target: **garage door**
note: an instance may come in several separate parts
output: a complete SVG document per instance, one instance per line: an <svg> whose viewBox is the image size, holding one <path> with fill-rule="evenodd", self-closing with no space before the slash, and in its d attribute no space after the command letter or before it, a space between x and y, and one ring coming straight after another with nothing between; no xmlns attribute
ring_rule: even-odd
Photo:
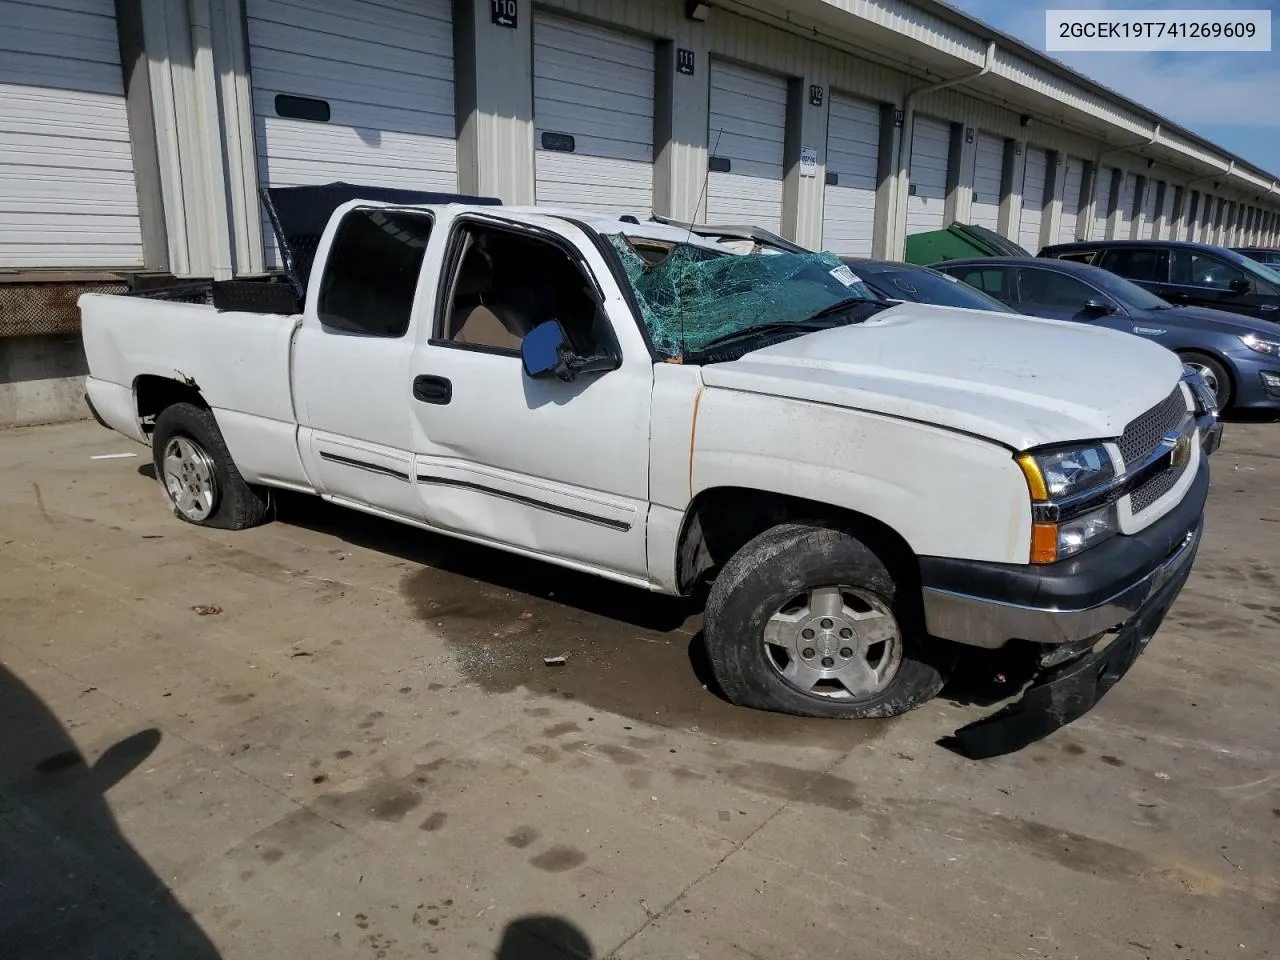
<svg viewBox="0 0 1280 960"><path fill-rule="evenodd" d="M1147 184L1147 192L1144 207L1144 222L1142 236L1149 239L1158 239L1157 225L1158 217L1160 212L1157 207L1157 196L1163 181L1150 180Z"/></svg>
<svg viewBox="0 0 1280 960"><path fill-rule="evenodd" d="M1131 234L1135 192L1135 176L1131 173L1124 172L1118 201L1119 207L1115 237L1119 239L1131 239Z"/></svg>
<svg viewBox="0 0 1280 960"><path fill-rule="evenodd" d="M315 184L338 180L371 185L455 191L457 187L451 12L450 0L246 0L260 181L271 186ZM274 262L268 228L268 262Z"/></svg>
<svg viewBox="0 0 1280 960"><path fill-rule="evenodd" d="M1111 212L1111 188L1115 173L1114 168L1103 168L1097 176L1097 184L1095 192L1095 215L1092 239L1098 240L1107 238L1107 221Z"/></svg>
<svg viewBox="0 0 1280 960"><path fill-rule="evenodd" d="M972 188L971 223L985 227L993 231L997 230L1001 194L1004 146L1003 138L980 132L976 140L976 150Z"/></svg>
<svg viewBox="0 0 1280 960"><path fill-rule="evenodd" d="M1057 237L1058 242L1063 243L1072 242L1078 239L1078 228L1084 166L1084 161L1078 158L1067 156L1064 167L1064 183L1062 205Z"/></svg>
<svg viewBox="0 0 1280 960"><path fill-rule="evenodd" d="M0 176L0 267L128 267L142 264L142 246L113 0L0 2Z"/></svg>
<svg viewBox="0 0 1280 960"><path fill-rule="evenodd" d="M707 187L707 222L720 224L747 223L780 233L781 227L787 92L787 81L773 76L716 61L711 67L708 143L711 155Z"/></svg>
<svg viewBox="0 0 1280 960"><path fill-rule="evenodd" d="M880 109L877 104L837 94L830 97L826 164L827 182L824 194L823 248L835 253L852 256L872 256L880 129Z"/></svg>
<svg viewBox="0 0 1280 960"><path fill-rule="evenodd" d="M1195 239L1201 242L1211 242L1211 230L1215 206L1215 198L1205 193L1202 197L1198 226Z"/></svg>
<svg viewBox="0 0 1280 960"><path fill-rule="evenodd" d="M907 235L940 229L944 226L946 186L950 136L948 123L918 114L913 119L909 173L909 188L907 202Z"/></svg>
<svg viewBox="0 0 1280 960"><path fill-rule="evenodd" d="M1018 243L1033 255L1041 248L1040 234L1042 221L1047 171L1047 159L1046 152L1040 148L1028 146L1026 150L1022 191L1022 209L1019 230Z"/></svg>
<svg viewBox="0 0 1280 960"><path fill-rule="evenodd" d="M651 41L564 19L538 14L533 25L534 53L535 196L538 204L575 207L647 218L652 211L653 161L654 46Z"/></svg>

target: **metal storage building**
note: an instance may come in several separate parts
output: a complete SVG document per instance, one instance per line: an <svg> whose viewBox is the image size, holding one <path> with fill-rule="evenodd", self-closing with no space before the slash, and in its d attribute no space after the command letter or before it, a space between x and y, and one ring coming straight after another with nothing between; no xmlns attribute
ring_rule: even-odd
<svg viewBox="0 0 1280 960"><path fill-rule="evenodd" d="M957 220L983 224L1033 249L1047 242L1101 236L1219 237L1275 244L1280 183L1269 173L935 0L179 0L0 0L0 367L35 347L32 335L75 334L74 289L120 285L128 277L223 277L260 272L276 262L255 193L259 184L319 183L337 179L495 195L506 201L760 224L805 244L854 255L900 256L906 235ZM0 378L0 423L47 415L12 410L15 387ZM49 284L62 284L61 308L47 310Z"/></svg>

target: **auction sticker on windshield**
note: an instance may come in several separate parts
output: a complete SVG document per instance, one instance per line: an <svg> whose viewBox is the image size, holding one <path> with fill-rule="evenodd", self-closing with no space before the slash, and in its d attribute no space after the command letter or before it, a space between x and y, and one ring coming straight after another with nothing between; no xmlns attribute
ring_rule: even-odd
<svg viewBox="0 0 1280 960"><path fill-rule="evenodd" d="M854 275L847 265L842 265L829 271L830 275L847 287L851 286L855 283L860 282L860 278Z"/></svg>

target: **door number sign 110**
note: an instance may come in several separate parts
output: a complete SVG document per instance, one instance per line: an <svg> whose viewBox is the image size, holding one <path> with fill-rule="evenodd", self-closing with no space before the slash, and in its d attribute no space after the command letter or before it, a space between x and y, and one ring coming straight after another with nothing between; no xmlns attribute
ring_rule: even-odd
<svg viewBox="0 0 1280 960"><path fill-rule="evenodd" d="M491 0L491 22L495 25L513 29L517 28L517 0Z"/></svg>

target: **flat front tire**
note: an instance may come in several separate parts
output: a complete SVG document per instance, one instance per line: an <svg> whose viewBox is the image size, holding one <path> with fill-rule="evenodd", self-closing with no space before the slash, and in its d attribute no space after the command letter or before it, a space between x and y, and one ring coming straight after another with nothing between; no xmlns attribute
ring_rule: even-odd
<svg viewBox="0 0 1280 960"><path fill-rule="evenodd" d="M243 479L232 458L212 413L206 408L179 402L166 408L157 417L152 436L153 462L156 476L166 500L177 517L194 525L238 530L261 524L268 518L269 503L265 491L251 486Z"/></svg>
<svg viewBox="0 0 1280 960"><path fill-rule="evenodd" d="M727 562L714 582L708 598L704 632L711 668L724 694L735 704L803 716L845 718L888 717L906 712L936 696L946 680L950 665L940 649L931 645L909 603L880 557L850 532L812 523L785 523L756 536Z"/></svg>

